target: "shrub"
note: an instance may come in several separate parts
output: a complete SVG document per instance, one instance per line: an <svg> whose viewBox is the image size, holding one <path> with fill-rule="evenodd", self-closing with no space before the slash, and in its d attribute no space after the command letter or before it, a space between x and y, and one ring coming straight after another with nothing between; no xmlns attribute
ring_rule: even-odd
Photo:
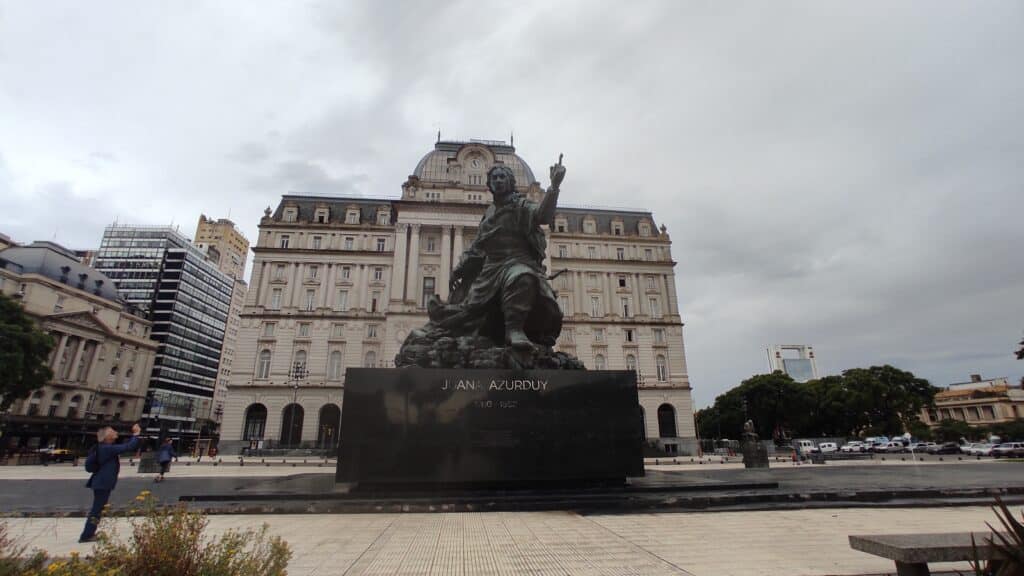
<svg viewBox="0 0 1024 576"><path fill-rule="evenodd" d="M27 546L23 545L9 535L6 523L0 522L0 576L18 576L35 571L41 570L46 561L46 555L38 550L27 554Z"/></svg>
<svg viewBox="0 0 1024 576"><path fill-rule="evenodd" d="M52 560L47 566L47 556L40 552L23 561L25 548L12 543L6 545L6 531L0 531L0 553L0 576L257 576L287 576L286 568L292 554L287 544L278 537L270 537L266 523L260 529L230 530L219 536L209 536L204 533L210 521L203 513L189 511L185 505L159 506L147 491L136 498L137 508L127 511L131 535L124 539L118 537L116 529L101 532L93 553L85 557L75 554L67 559ZM10 570L5 572L3 562L8 557L13 558Z"/></svg>
<svg viewBox="0 0 1024 576"><path fill-rule="evenodd" d="M985 566L978 557L977 545L972 534L972 545L974 549L974 561L970 562L976 576L1019 576L1024 575L1024 524L1014 518L1012 513L999 496L995 496L996 505L992 507L1002 526L1000 530L995 529L990 523L985 523L993 533L983 539L983 544L993 549L1002 560L1001 564L989 563Z"/></svg>

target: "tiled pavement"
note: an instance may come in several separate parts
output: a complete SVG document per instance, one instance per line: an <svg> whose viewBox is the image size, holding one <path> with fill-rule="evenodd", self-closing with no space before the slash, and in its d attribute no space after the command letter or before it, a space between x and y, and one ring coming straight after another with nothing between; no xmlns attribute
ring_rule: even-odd
<svg viewBox="0 0 1024 576"><path fill-rule="evenodd" d="M287 540L296 551L288 573L301 576L422 574L427 575L622 575L781 576L881 573L894 570L891 562L849 549L847 535L855 533L982 531L995 516L985 507L791 510L785 511L598 515L582 516L568 512L535 512L513 513L211 516L212 531L269 523L272 532ZM11 531L33 546L61 555L88 549L75 541L82 519L10 519Z"/></svg>

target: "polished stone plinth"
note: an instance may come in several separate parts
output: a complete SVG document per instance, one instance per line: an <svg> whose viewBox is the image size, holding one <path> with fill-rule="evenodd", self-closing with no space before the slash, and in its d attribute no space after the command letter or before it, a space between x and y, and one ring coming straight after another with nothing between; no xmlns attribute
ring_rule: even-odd
<svg viewBox="0 0 1024 576"><path fill-rule="evenodd" d="M349 368L346 377L336 481L366 485L395 484L534 484L597 481L622 482L626 477L643 475L641 414L634 371L495 370L380 369Z"/></svg>

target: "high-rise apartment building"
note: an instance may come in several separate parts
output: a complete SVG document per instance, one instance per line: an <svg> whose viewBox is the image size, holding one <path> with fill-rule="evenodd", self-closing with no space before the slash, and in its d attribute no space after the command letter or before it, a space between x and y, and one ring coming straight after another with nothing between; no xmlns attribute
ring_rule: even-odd
<svg viewBox="0 0 1024 576"><path fill-rule="evenodd" d="M203 425L213 416L215 394L221 356L231 303L233 279L207 260L205 254L174 228L159 226L135 226L114 224L106 228L94 265L113 281L123 298L145 312L153 324L151 337L160 344L151 374L143 419L144 426L150 433L171 434L188 440L211 431Z"/></svg>
<svg viewBox="0 0 1024 576"><path fill-rule="evenodd" d="M250 444L330 447L336 444L347 366L388 367L409 331L426 323L426 301L435 293L446 299L453 267L473 239L491 197L486 187L486 171L497 162L512 168L519 192L537 201L544 193L528 164L507 143L490 141L440 142L422 159L402 187L401 199L285 195L275 210L268 207L259 225L250 291L243 309L220 445L229 452ZM637 371L646 438L673 452L695 450L692 398L687 373L670 238L647 211L559 207L548 240L547 266L564 313L564 327L557 347L576 355L591 369L627 369ZM568 182L561 199L575 196Z"/></svg>
<svg viewBox="0 0 1024 576"><path fill-rule="evenodd" d="M248 241L231 220L225 219L214 220L201 215L198 222L194 242L220 270L232 278L232 293L221 356L219 362L219 370L214 393L212 413L213 420L219 424L224 410L232 368L240 317L247 292L247 285L243 279L249 247Z"/></svg>

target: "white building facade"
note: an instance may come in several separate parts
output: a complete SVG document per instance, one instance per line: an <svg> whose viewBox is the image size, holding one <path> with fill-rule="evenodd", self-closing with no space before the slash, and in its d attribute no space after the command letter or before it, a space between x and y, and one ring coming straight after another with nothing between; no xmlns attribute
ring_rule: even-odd
<svg viewBox="0 0 1024 576"><path fill-rule="evenodd" d="M275 211L268 208L260 223L250 287L241 317L221 435L221 450L230 453L252 445L333 448L337 441L347 366L392 367L394 357L410 330L427 323L426 302L433 293L446 299L453 267L475 236L478 225L491 198L485 184L487 170L497 162L511 167L520 191L536 201L544 193L531 170L510 145L494 141L438 142L404 184L399 200L285 195ZM547 270L561 273L552 281L565 316L558 348L579 357L590 369L631 369L637 371L646 438L667 450L684 453L696 450L693 410L669 237L663 226L659 231L649 211L560 208L549 232Z"/></svg>

